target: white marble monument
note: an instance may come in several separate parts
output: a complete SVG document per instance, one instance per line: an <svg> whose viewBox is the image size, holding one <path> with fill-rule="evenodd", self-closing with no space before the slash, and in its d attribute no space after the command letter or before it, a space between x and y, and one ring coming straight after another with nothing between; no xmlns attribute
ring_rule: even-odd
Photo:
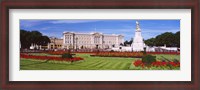
<svg viewBox="0 0 200 90"><path fill-rule="evenodd" d="M141 30L139 24L138 20L137 22L136 20L136 24L135 37L133 38L133 42L131 46L132 47L132 51L144 51L144 46L145 46L142 35L141 34Z"/></svg>

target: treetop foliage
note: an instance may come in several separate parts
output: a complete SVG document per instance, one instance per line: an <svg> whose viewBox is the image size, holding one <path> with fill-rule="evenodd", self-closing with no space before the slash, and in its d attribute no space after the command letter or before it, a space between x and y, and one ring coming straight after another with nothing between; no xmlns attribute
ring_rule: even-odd
<svg viewBox="0 0 200 90"><path fill-rule="evenodd" d="M180 31L179 31L175 33L170 32L166 32L156 36L155 38L151 38L144 41L146 45L151 46L162 46L166 45L168 47L180 47Z"/></svg>
<svg viewBox="0 0 200 90"><path fill-rule="evenodd" d="M30 44L35 44L45 46L50 42L50 38L49 40L48 36L43 36L42 33L41 33L38 31L34 31L20 30L20 36L21 48L28 48L32 45Z"/></svg>

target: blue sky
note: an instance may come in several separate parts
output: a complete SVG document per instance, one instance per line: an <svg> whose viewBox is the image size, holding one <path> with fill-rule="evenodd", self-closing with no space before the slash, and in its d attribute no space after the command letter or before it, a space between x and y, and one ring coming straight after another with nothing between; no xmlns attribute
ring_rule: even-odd
<svg viewBox="0 0 200 90"><path fill-rule="evenodd" d="M121 34L125 36L125 40L129 40L134 37L135 30L136 26L136 20L73 20L30 20L26 19L28 20L22 19L24 20L20 20L20 29L25 29L23 30L31 31L36 30L40 32L44 35L50 36L54 36L60 38L62 37L62 33L65 31L77 32L81 33L85 33L98 32L106 34ZM150 38L155 37L155 36L165 32L171 32L176 33L174 32L180 31L180 20L138 20L139 24L140 22L140 26L142 33L142 35L145 40Z"/></svg>

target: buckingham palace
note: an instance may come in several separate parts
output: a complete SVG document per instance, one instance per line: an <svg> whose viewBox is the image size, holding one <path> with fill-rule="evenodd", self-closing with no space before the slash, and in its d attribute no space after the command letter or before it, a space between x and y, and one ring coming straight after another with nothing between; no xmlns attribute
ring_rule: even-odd
<svg viewBox="0 0 200 90"><path fill-rule="evenodd" d="M62 48L65 49L107 49L115 47L116 48L120 46L120 44L123 44L124 42L124 37L123 35L109 34L104 34L96 32L94 33L81 33L67 32L63 32L63 43Z"/></svg>

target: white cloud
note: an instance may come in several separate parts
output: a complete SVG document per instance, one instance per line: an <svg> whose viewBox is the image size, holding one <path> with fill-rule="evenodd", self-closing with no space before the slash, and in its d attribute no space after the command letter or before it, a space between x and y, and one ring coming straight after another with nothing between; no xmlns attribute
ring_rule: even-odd
<svg viewBox="0 0 200 90"><path fill-rule="evenodd" d="M48 30L52 27L42 27L44 28L40 28L40 30Z"/></svg>
<svg viewBox="0 0 200 90"><path fill-rule="evenodd" d="M22 27L26 27L27 28L35 26L41 24L41 22L44 22L46 20L32 20L22 19L21 21L20 19L20 24Z"/></svg>
<svg viewBox="0 0 200 90"><path fill-rule="evenodd" d="M55 24L66 23L83 23L94 22L101 21L99 20L57 20L55 21L54 21L49 22Z"/></svg>
<svg viewBox="0 0 200 90"><path fill-rule="evenodd" d="M177 29L170 29L166 30L160 29L143 29L142 32L145 33L158 33L169 32L173 32L173 33L181 30Z"/></svg>
<svg viewBox="0 0 200 90"><path fill-rule="evenodd" d="M42 34L50 37L53 36L54 37L61 38L62 36L62 32L42 32Z"/></svg>

